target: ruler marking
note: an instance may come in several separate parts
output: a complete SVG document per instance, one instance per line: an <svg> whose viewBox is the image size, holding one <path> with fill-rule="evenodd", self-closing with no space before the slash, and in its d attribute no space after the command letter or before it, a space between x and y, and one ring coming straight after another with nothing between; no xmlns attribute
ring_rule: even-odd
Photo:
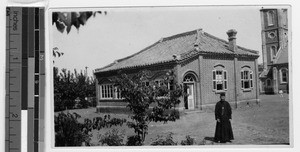
<svg viewBox="0 0 300 152"><path fill-rule="evenodd" d="M17 92L17 93L21 91L17 91L11 90L8 92Z"/></svg>
<svg viewBox="0 0 300 152"><path fill-rule="evenodd" d="M10 130L11 126L10 128L10 123L8 123L8 129L9 127L8 132L8 134L10 134ZM9 27L11 27L10 24L10 19L11 21L10 16L9 14L9 23L8 21ZM8 148L10 148L10 142L8 142ZM6 109L8 110L8 113L10 113L10 108ZM9 92L11 92L10 87L9 85L9 90L8 88ZM8 62L10 63L10 58L8 58ZM8 136L8 140L10 141L10 136ZM10 74L11 74L9 71L9 76L10 78ZM8 44L9 46L10 49L10 43ZM10 51L8 53L10 56ZM11 102L9 101L7 102L10 102L6 104L8 104ZM10 34L10 29L9 32Z"/></svg>

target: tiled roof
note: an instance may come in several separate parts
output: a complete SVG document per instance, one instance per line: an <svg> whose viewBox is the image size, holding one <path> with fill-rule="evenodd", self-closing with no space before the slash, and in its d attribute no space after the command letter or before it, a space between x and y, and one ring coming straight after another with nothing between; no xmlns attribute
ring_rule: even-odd
<svg viewBox="0 0 300 152"><path fill-rule="evenodd" d="M285 48L280 48L282 49L279 55L279 56L274 64L281 64L288 63L288 47L283 47Z"/></svg>
<svg viewBox="0 0 300 152"><path fill-rule="evenodd" d="M260 78L266 78L268 74L270 69L266 69L262 71L259 75Z"/></svg>
<svg viewBox="0 0 300 152"><path fill-rule="evenodd" d="M278 53L280 53L277 56L276 61L275 59L274 63L268 65L272 67L273 66L275 66L279 64L283 64L288 63L288 49L287 45L285 46L284 47L279 49ZM269 69L265 69L259 76L261 78L266 78L268 74L269 73L271 68L267 68Z"/></svg>
<svg viewBox="0 0 300 152"><path fill-rule="evenodd" d="M95 70L95 72L101 72L122 69L130 68L155 64L162 63L170 62L178 60L183 60L186 58L201 52L223 53L228 54L233 54L233 52L228 49L228 42L204 32L200 28L199 30L195 30L179 34L164 38L144 49L130 56L117 60L113 63L101 68ZM238 46L237 49L236 54L245 55L258 56L258 52L253 50L248 49ZM198 44L199 49L195 49L195 44ZM177 58L173 57L177 55Z"/></svg>

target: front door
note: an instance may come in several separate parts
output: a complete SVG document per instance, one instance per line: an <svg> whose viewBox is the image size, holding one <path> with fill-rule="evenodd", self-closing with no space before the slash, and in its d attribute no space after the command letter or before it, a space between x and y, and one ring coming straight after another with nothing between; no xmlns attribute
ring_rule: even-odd
<svg viewBox="0 0 300 152"><path fill-rule="evenodd" d="M189 110L193 110L194 108L194 84L187 84L187 92L186 90L187 94L187 106Z"/></svg>

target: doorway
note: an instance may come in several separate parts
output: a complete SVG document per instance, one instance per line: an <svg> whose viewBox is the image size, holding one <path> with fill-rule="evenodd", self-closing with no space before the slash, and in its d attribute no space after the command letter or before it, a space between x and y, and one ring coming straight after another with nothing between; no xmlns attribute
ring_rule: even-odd
<svg viewBox="0 0 300 152"><path fill-rule="evenodd" d="M184 91L186 95L184 99L184 105L185 109L192 110L196 109L195 108L195 104L196 96L195 97L196 93L195 85L195 81L196 83L194 75L190 74L187 74L184 78Z"/></svg>

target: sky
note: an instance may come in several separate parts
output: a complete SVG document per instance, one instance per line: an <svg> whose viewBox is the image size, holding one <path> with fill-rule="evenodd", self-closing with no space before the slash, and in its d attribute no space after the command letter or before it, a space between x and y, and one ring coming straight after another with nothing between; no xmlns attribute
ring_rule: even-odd
<svg viewBox="0 0 300 152"><path fill-rule="evenodd" d="M100 8L101 11L107 11L107 15L96 15L96 17L92 17L87 21L86 25L77 30L74 26L69 34L65 32L61 33L56 29L55 25L52 26L50 40L52 48L57 47L60 52L64 52L63 56L55 59L54 65L60 68L83 70L88 66L88 74L92 76L92 71L107 65L118 59L131 55L154 43L162 38L189 31L201 28L206 32L227 41L228 39L226 32L230 29L237 29L237 44L246 48L256 50L261 54L262 47L261 36L260 6L209 6L197 7L139 7L117 8ZM59 11L80 11L73 8L74 9L65 9ZM262 57L260 56L259 63L262 63Z"/></svg>

